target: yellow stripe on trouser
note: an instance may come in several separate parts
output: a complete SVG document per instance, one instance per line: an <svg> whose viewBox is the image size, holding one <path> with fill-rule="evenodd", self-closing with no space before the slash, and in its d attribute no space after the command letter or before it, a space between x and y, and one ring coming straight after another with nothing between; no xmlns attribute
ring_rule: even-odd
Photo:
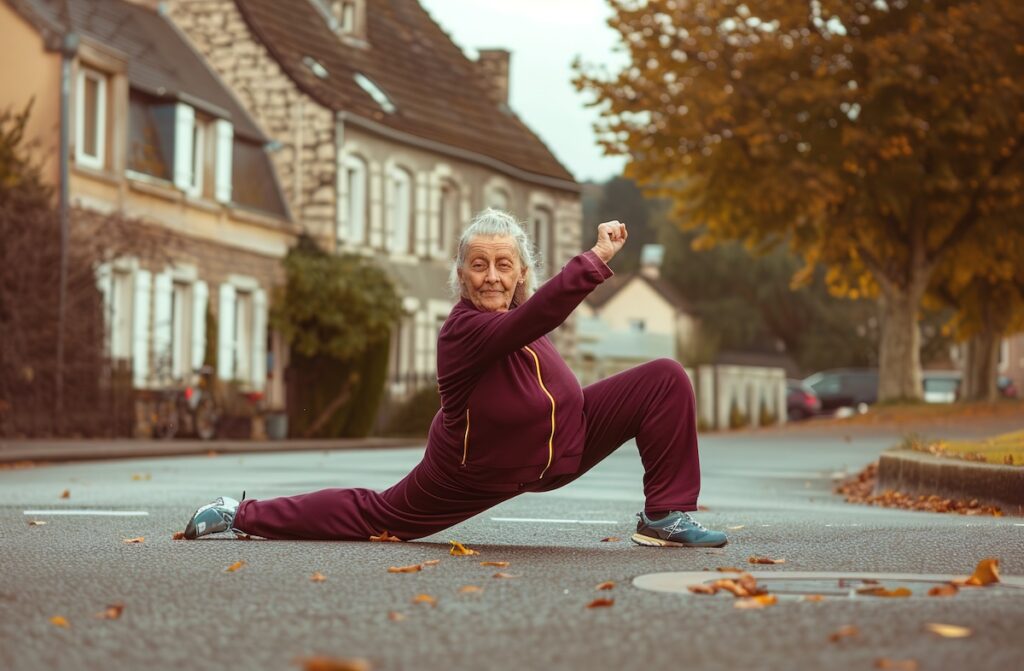
<svg viewBox="0 0 1024 671"><path fill-rule="evenodd" d="M538 479L542 478L552 463L553 457L553 438L555 431L555 424L556 408L554 399L544 384L541 373L539 359L536 353L528 346L523 348L533 356L535 363L538 381L541 388L551 402L551 431L548 442L549 452L549 458L547 464Z"/></svg>

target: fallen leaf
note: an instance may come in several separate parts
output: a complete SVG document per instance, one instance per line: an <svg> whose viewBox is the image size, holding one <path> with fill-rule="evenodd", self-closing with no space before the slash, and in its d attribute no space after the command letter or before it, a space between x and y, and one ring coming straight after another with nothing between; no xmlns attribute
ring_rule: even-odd
<svg viewBox="0 0 1024 671"><path fill-rule="evenodd" d="M374 536L372 534L369 538L369 541L374 542L401 542L401 539L391 535L385 530L378 536Z"/></svg>
<svg viewBox="0 0 1024 671"><path fill-rule="evenodd" d="M467 556L480 554L479 552L466 547L458 541L451 540L450 543L451 544L450 555L455 556Z"/></svg>
<svg viewBox="0 0 1024 671"><path fill-rule="evenodd" d="M879 658L875 660L874 667L880 669L887 669L899 671L917 671L918 667L918 662L913 659L896 660L887 658Z"/></svg>
<svg viewBox="0 0 1024 671"><path fill-rule="evenodd" d="M68 499L70 496L70 490L68 489L64 489L59 498L64 499Z"/></svg>
<svg viewBox="0 0 1024 671"><path fill-rule="evenodd" d="M128 544L142 544L146 538L142 537L134 537L136 538L123 539L123 543Z"/></svg>
<svg viewBox="0 0 1024 671"><path fill-rule="evenodd" d="M600 542L620 542L622 538L612 536L610 537L602 538Z"/></svg>
<svg viewBox="0 0 1024 671"><path fill-rule="evenodd" d="M459 589L459 593L478 593L484 591L481 587L473 585L465 585Z"/></svg>
<svg viewBox="0 0 1024 671"><path fill-rule="evenodd" d="M325 582L327 578L323 574L318 571L315 571L310 578L311 582L320 583Z"/></svg>
<svg viewBox="0 0 1024 671"><path fill-rule="evenodd" d="M698 505L697 507L697 511L702 512L709 512L710 510L711 509L703 505Z"/></svg>
<svg viewBox="0 0 1024 671"><path fill-rule="evenodd" d="M66 628L70 628L70 624L68 620L62 616L54 616L49 618L49 622L54 625L59 627Z"/></svg>
<svg viewBox="0 0 1024 671"><path fill-rule="evenodd" d="M415 565L401 566L394 566L387 569L389 573L413 573L418 572L422 570L422 564L413 564Z"/></svg>
<svg viewBox="0 0 1024 671"><path fill-rule="evenodd" d="M423 603L428 604L433 607L436 606L436 598L428 594L419 594L412 599L412 603Z"/></svg>
<svg viewBox="0 0 1024 671"><path fill-rule="evenodd" d="M242 568L246 564L245 560L239 560L234 563L225 569L225 572L235 572Z"/></svg>
<svg viewBox="0 0 1024 671"><path fill-rule="evenodd" d="M777 564L781 564L785 563L786 559L775 559L764 556L755 556L748 557L748 562L752 564L767 564L772 565Z"/></svg>
<svg viewBox="0 0 1024 671"><path fill-rule="evenodd" d="M736 525L734 526L729 526L725 528L728 530L739 530L745 528L745 525Z"/></svg>
<svg viewBox="0 0 1024 671"><path fill-rule="evenodd" d="M614 605L614 599L608 598L597 598L587 604L586 608L593 608L610 607Z"/></svg>
<svg viewBox="0 0 1024 671"><path fill-rule="evenodd" d="M606 581L599 584L594 588L597 590L609 590L614 589L615 585L615 581Z"/></svg>
<svg viewBox="0 0 1024 671"><path fill-rule="evenodd" d="M702 584L688 586L688 590L692 593L697 594L715 595L719 591L719 587L714 585Z"/></svg>
<svg viewBox="0 0 1024 671"><path fill-rule="evenodd" d="M777 596L769 594L762 594L755 596L742 598L734 602L734 607L741 609L758 609L777 604Z"/></svg>
<svg viewBox="0 0 1024 671"><path fill-rule="evenodd" d="M857 594L878 597L888 597L899 598L910 597L913 593L907 588L901 586L891 590L884 587L876 586L872 587L861 588L857 590Z"/></svg>
<svg viewBox="0 0 1024 671"><path fill-rule="evenodd" d="M714 581L713 586L731 593L737 597L746 597L751 595L735 581L730 579L722 579Z"/></svg>
<svg viewBox="0 0 1024 671"><path fill-rule="evenodd" d="M942 637L947 638L964 638L972 635L972 630L966 627L955 625L936 623L925 623L925 629Z"/></svg>
<svg viewBox="0 0 1024 671"><path fill-rule="evenodd" d="M301 666L304 671L370 671L371 667L369 661L361 658L332 658L324 656L316 656L312 657L295 659L296 664Z"/></svg>
<svg viewBox="0 0 1024 671"><path fill-rule="evenodd" d="M928 596L937 597L943 597L956 595L960 589L955 584L947 583L948 584L939 585L931 588L928 592Z"/></svg>
<svg viewBox="0 0 1024 671"><path fill-rule="evenodd" d="M423 566L434 566L439 564L441 560L437 559L433 559L435 560L429 560L422 562Z"/></svg>
<svg viewBox="0 0 1024 671"><path fill-rule="evenodd" d="M744 569L733 567L717 567L715 571L722 572L726 572L745 573Z"/></svg>
<svg viewBox="0 0 1024 671"><path fill-rule="evenodd" d="M235 539L241 541L252 541L252 536L248 534L240 533L235 532Z"/></svg>
<svg viewBox="0 0 1024 671"><path fill-rule="evenodd" d="M174 532L172 536L172 540L185 540L185 535L183 531Z"/></svg>
<svg viewBox="0 0 1024 671"><path fill-rule="evenodd" d="M403 613L395 611L389 611L388 616L389 620L397 622L402 621L407 618Z"/></svg>
<svg viewBox="0 0 1024 671"><path fill-rule="evenodd" d="M766 593L767 591L765 588L758 586L756 579L751 575L747 573L742 573L736 583L750 595L753 596Z"/></svg>
<svg viewBox="0 0 1024 671"><path fill-rule="evenodd" d="M803 597L801 600L811 602L821 602L825 600L824 596L816 594L811 594Z"/></svg>
<svg viewBox="0 0 1024 671"><path fill-rule="evenodd" d="M493 567L504 568L509 566L509 561L483 561L479 563L482 566L488 566Z"/></svg>
<svg viewBox="0 0 1024 671"><path fill-rule="evenodd" d="M852 625L844 625L831 634L829 636L829 642L837 642L843 639L858 636L860 632L856 626Z"/></svg>
<svg viewBox="0 0 1024 671"><path fill-rule="evenodd" d="M96 614L96 617L101 619L114 620L119 619L124 609L124 605L120 603L116 603L107 606L105 610Z"/></svg>
<svg viewBox="0 0 1024 671"><path fill-rule="evenodd" d="M132 474L132 480L134 481L151 480L151 474L148 473L144 474Z"/></svg>
<svg viewBox="0 0 1024 671"><path fill-rule="evenodd" d="M28 523L29 526L40 526L45 525L48 523L46 521L34 520L30 520Z"/></svg>
<svg viewBox="0 0 1024 671"><path fill-rule="evenodd" d="M512 574L504 572L498 572L493 574L492 578L501 579L511 579L521 577L517 574Z"/></svg>
<svg viewBox="0 0 1024 671"><path fill-rule="evenodd" d="M1000 580L998 568L999 568L999 562L998 558L987 558L980 561L976 567L974 572L963 584L970 586L985 586L991 584L998 583Z"/></svg>

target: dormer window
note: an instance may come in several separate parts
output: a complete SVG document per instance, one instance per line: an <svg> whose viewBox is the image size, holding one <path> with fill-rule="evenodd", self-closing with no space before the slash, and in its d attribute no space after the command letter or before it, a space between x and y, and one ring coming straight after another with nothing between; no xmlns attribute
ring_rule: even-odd
<svg viewBox="0 0 1024 671"><path fill-rule="evenodd" d="M371 80L360 73L356 73L354 77L357 84L374 99L374 100L386 113L394 113L396 108L388 96Z"/></svg>
<svg viewBox="0 0 1024 671"><path fill-rule="evenodd" d="M76 124L75 160L77 164L103 170L105 165L106 133L107 121L106 117L107 87L107 77L100 72L83 67L78 74Z"/></svg>
<svg viewBox="0 0 1024 671"><path fill-rule="evenodd" d="M328 0L328 8L332 27L341 37L351 37L364 41L366 32L365 28L366 22L365 0Z"/></svg>

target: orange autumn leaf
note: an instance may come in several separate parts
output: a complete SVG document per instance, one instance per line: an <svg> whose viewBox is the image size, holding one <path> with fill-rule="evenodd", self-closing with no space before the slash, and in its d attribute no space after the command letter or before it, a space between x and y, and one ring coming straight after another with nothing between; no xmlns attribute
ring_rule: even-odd
<svg viewBox="0 0 1024 671"><path fill-rule="evenodd" d="M427 604L431 606L436 606L436 598L428 594L417 594L412 600L413 603L423 603Z"/></svg>
<svg viewBox="0 0 1024 671"><path fill-rule="evenodd" d="M245 560L239 560L234 563L225 569L225 572L229 572L233 573L239 570L246 565Z"/></svg>
<svg viewBox="0 0 1024 671"><path fill-rule="evenodd" d="M964 638L972 635L972 630L966 627L955 625L936 623L925 623L925 629L930 632L945 638Z"/></svg>
<svg viewBox="0 0 1024 671"><path fill-rule="evenodd" d="M905 587L898 587L891 590L884 587L873 587L861 588L857 590L857 594L880 597L899 598L910 597L912 594L911 590Z"/></svg>
<svg viewBox="0 0 1024 671"><path fill-rule="evenodd" d="M908 659L898 660L886 658L877 658L874 663L875 668L880 669L884 669L896 671L917 671L918 667L918 662L913 659Z"/></svg>
<svg viewBox="0 0 1024 671"><path fill-rule="evenodd" d="M824 601L824 596L817 594L812 594L804 596L802 600L810 602L820 602Z"/></svg>
<svg viewBox="0 0 1024 671"><path fill-rule="evenodd" d="M613 581L606 581L599 584L594 588L597 590L609 590L614 589L616 583Z"/></svg>
<svg viewBox="0 0 1024 671"><path fill-rule="evenodd" d="M134 537L136 538L123 539L123 544L140 544L144 543L145 537Z"/></svg>
<svg viewBox="0 0 1024 671"><path fill-rule="evenodd" d="M116 603L107 606L105 610L96 614L96 617L101 619L114 620L119 619L124 609L124 605L120 603Z"/></svg>
<svg viewBox="0 0 1024 671"><path fill-rule="evenodd" d="M956 595L959 592L959 588L954 584L949 583L941 585L935 586L927 591L928 596L937 597L943 597Z"/></svg>
<svg viewBox="0 0 1024 671"><path fill-rule="evenodd" d="M451 547L450 551L450 555L455 556L470 556L479 554L479 552L466 547L458 541L450 540Z"/></svg>
<svg viewBox="0 0 1024 671"><path fill-rule="evenodd" d="M764 556L757 556L755 555L748 558L748 562L752 564L769 564L767 565L781 564L785 563L786 559L775 559Z"/></svg>
<svg viewBox="0 0 1024 671"><path fill-rule="evenodd" d="M401 566L392 566L387 569L389 573L413 573L418 572L422 570L422 564L413 564L415 565Z"/></svg>
<svg viewBox="0 0 1024 671"><path fill-rule="evenodd" d="M742 598L734 602L734 607L741 609L759 609L777 604L777 596L769 594L762 594L755 596Z"/></svg>
<svg viewBox="0 0 1024 671"><path fill-rule="evenodd" d="M66 489L61 493L59 498L64 499L68 499L70 496L70 489Z"/></svg>
<svg viewBox="0 0 1024 671"><path fill-rule="evenodd" d="M326 581L326 577L318 571L314 572L310 578L311 581L315 583L321 583Z"/></svg>
<svg viewBox="0 0 1024 671"><path fill-rule="evenodd" d="M179 531L172 534L172 540L185 540L185 535L183 531Z"/></svg>
<svg viewBox="0 0 1024 671"><path fill-rule="evenodd" d="M241 541L252 541L252 536L248 534L240 533L235 533L235 539Z"/></svg>
<svg viewBox="0 0 1024 671"><path fill-rule="evenodd" d="M974 573L963 583L970 586L985 586L1000 582L999 571L999 562L998 558L987 558L980 561L976 567Z"/></svg>
<svg viewBox="0 0 1024 671"><path fill-rule="evenodd" d="M498 572L493 574L492 578L501 579L511 579L521 577L517 574L512 574L504 572Z"/></svg>
<svg viewBox="0 0 1024 671"><path fill-rule="evenodd" d="M370 671L371 667L369 661L361 658L334 658L323 656L313 656L315 657L302 658L296 659L296 664L300 665L303 671Z"/></svg>
<svg viewBox="0 0 1024 671"><path fill-rule="evenodd" d="M369 538L369 541L374 542L401 542L401 539L391 535L385 530L378 536L374 536L372 534Z"/></svg>
<svg viewBox="0 0 1024 671"><path fill-rule="evenodd" d="M619 542L621 539L618 537L611 536L611 537L602 538L600 542Z"/></svg>
<svg viewBox="0 0 1024 671"><path fill-rule="evenodd" d="M423 562L422 563L423 566L434 566L439 564L441 560L437 559L432 559L434 560L427 560Z"/></svg>
<svg viewBox="0 0 1024 671"><path fill-rule="evenodd" d="M388 614L388 619L392 621L399 622L397 621L402 621L407 618L403 613L395 611L390 611Z"/></svg>
<svg viewBox="0 0 1024 671"><path fill-rule="evenodd" d="M688 586L688 590L692 593L697 594L701 594L712 595L717 594L720 588L716 585L698 584Z"/></svg>
<svg viewBox="0 0 1024 671"><path fill-rule="evenodd" d="M614 605L614 599L608 598L597 598L587 604L586 608L593 608L610 607Z"/></svg>
<svg viewBox="0 0 1024 671"><path fill-rule="evenodd" d="M751 595L749 593L735 581L730 579L721 579L713 582L712 586L719 589L727 591L738 597L746 597Z"/></svg>
<svg viewBox="0 0 1024 671"><path fill-rule="evenodd" d="M744 569L733 567L717 567L715 571L722 572L726 572L745 573Z"/></svg>
<svg viewBox="0 0 1024 671"><path fill-rule="evenodd" d="M493 567L504 568L509 566L509 561L483 561L479 563L482 566L488 566Z"/></svg>
<svg viewBox="0 0 1024 671"><path fill-rule="evenodd" d="M858 636L860 632L856 626L852 625L844 625L831 634L829 636L829 642L837 642L843 639Z"/></svg>
<svg viewBox="0 0 1024 671"><path fill-rule="evenodd" d="M54 616L49 618L49 622L55 626L66 628L70 628L70 624L68 620L62 616Z"/></svg>
<svg viewBox="0 0 1024 671"><path fill-rule="evenodd" d="M459 589L459 593L479 593L483 591L481 587L473 585L465 585Z"/></svg>

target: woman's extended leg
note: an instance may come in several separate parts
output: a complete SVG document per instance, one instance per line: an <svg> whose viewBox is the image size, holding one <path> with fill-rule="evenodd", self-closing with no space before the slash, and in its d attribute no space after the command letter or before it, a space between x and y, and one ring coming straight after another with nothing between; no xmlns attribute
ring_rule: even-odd
<svg viewBox="0 0 1024 671"><path fill-rule="evenodd" d="M461 522L509 498L513 494L482 490L456 483L432 468L424 460L397 484L381 492L362 488L328 489L305 494L262 500L242 500L230 526L238 531L272 539L305 540L366 540L385 531L402 540L410 540L436 533Z"/></svg>

